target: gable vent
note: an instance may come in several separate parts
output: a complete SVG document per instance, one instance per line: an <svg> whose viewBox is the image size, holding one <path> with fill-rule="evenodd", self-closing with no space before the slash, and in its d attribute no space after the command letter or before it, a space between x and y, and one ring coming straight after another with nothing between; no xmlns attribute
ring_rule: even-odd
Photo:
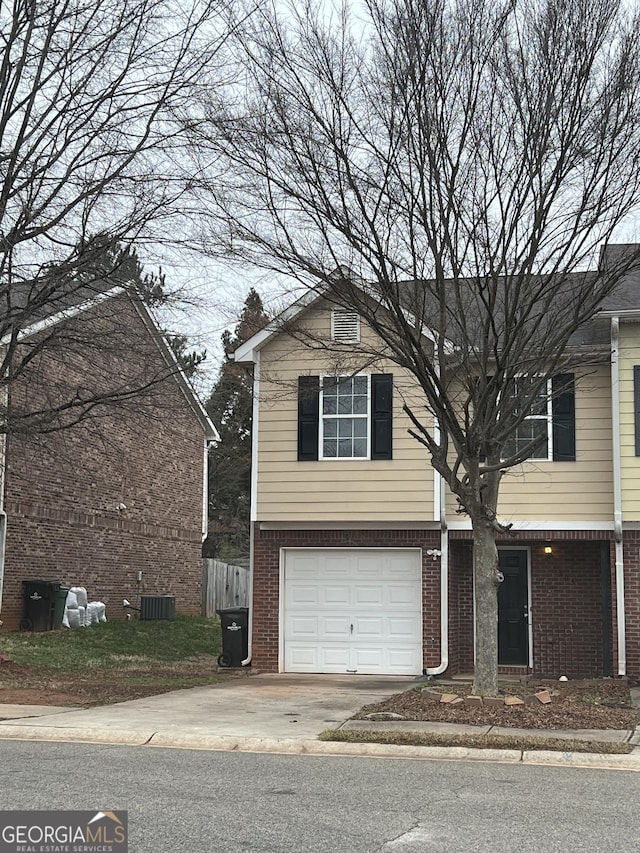
<svg viewBox="0 0 640 853"><path fill-rule="evenodd" d="M347 310L334 310L332 313L332 340L341 343L356 343L360 341L360 316L355 312Z"/></svg>

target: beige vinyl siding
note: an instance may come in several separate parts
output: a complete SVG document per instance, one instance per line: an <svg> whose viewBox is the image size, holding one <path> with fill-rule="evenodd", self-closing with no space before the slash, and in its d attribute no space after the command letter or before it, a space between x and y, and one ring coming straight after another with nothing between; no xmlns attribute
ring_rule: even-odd
<svg viewBox="0 0 640 853"><path fill-rule="evenodd" d="M531 461L511 469L504 476L500 487L499 518L504 522L539 521L611 521L613 517L613 492L610 369L609 364L595 367L592 373L576 380L576 462ZM447 501L447 514L449 518L465 518L454 515L456 506L455 499L450 495Z"/></svg>
<svg viewBox="0 0 640 853"><path fill-rule="evenodd" d="M620 418L621 491L623 521L640 521L640 457L635 456L634 382L633 377L634 365L640 365L640 324L635 322L623 322L620 327L619 346Z"/></svg>
<svg viewBox="0 0 640 853"><path fill-rule="evenodd" d="M257 470L257 519L262 522L294 523L315 522L339 523L366 522L431 522L433 518L433 472L426 449L408 434L409 420L402 410L403 403L420 404L412 378L387 360L375 356L375 339L370 329L362 325L360 354L354 352L355 345L345 345L339 352L324 346L330 335L331 310L322 306L309 310L293 335L281 333L264 346L260 354L260 404ZM308 462L297 462L297 384L299 375L342 375L357 371L365 373L393 373L393 460L331 459Z"/></svg>

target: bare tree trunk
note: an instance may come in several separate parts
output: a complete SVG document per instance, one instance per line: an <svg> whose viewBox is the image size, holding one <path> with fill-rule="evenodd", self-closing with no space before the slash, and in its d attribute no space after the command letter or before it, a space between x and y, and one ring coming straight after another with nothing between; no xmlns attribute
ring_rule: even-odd
<svg viewBox="0 0 640 853"><path fill-rule="evenodd" d="M475 661L473 690L476 695L496 696L498 692L497 663L498 643L498 612L497 593L499 585L498 564L498 557L494 531L485 519L473 524L474 553L473 557L475 620Z"/></svg>

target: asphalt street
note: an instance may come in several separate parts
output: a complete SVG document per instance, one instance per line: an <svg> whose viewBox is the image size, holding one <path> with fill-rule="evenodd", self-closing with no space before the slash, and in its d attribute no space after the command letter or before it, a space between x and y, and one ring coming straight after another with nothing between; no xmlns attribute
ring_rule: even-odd
<svg viewBox="0 0 640 853"><path fill-rule="evenodd" d="M26 741L0 741L0 809L128 809L131 853L210 853L374 853L451 853L455 851L539 851L637 852L640 775L632 772L490 763L263 754Z"/></svg>

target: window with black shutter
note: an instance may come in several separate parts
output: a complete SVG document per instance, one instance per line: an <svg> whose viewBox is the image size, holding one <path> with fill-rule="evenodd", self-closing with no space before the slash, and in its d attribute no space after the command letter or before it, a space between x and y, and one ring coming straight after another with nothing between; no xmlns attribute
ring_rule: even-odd
<svg viewBox="0 0 640 853"><path fill-rule="evenodd" d="M634 404L634 418L635 440L635 455L640 457L640 366L634 366L633 372Z"/></svg>
<svg viewBox="0 0 640 853"><path fill-rule="evenodd" d="M300 376L298 380L298 461L313 461L318 459L319 410L320 383L319 376Z"/></svg>
<svg viewBox="0 0 640 853"><path fill-rule="evenodd" d="M573 373L556 374L552 380L553 455L553 461L576 461L575 410L575 386Z"/></svg>
<svg viewBox="0 0 640 853"><path fill-rule="evenodd" d="M375 374L371 376L361 374L350 376L300 376L298 382L298 461L314 461L320 459L392 459L392 400L393 378L391 374Z"/></svg>
<svg viewBox="0 0 640 853"><path fill-rule="evenodd" d="M391 374L379 374L371 376L371 459L392 459L392 417L393 395L393 378Z"/></svg>

